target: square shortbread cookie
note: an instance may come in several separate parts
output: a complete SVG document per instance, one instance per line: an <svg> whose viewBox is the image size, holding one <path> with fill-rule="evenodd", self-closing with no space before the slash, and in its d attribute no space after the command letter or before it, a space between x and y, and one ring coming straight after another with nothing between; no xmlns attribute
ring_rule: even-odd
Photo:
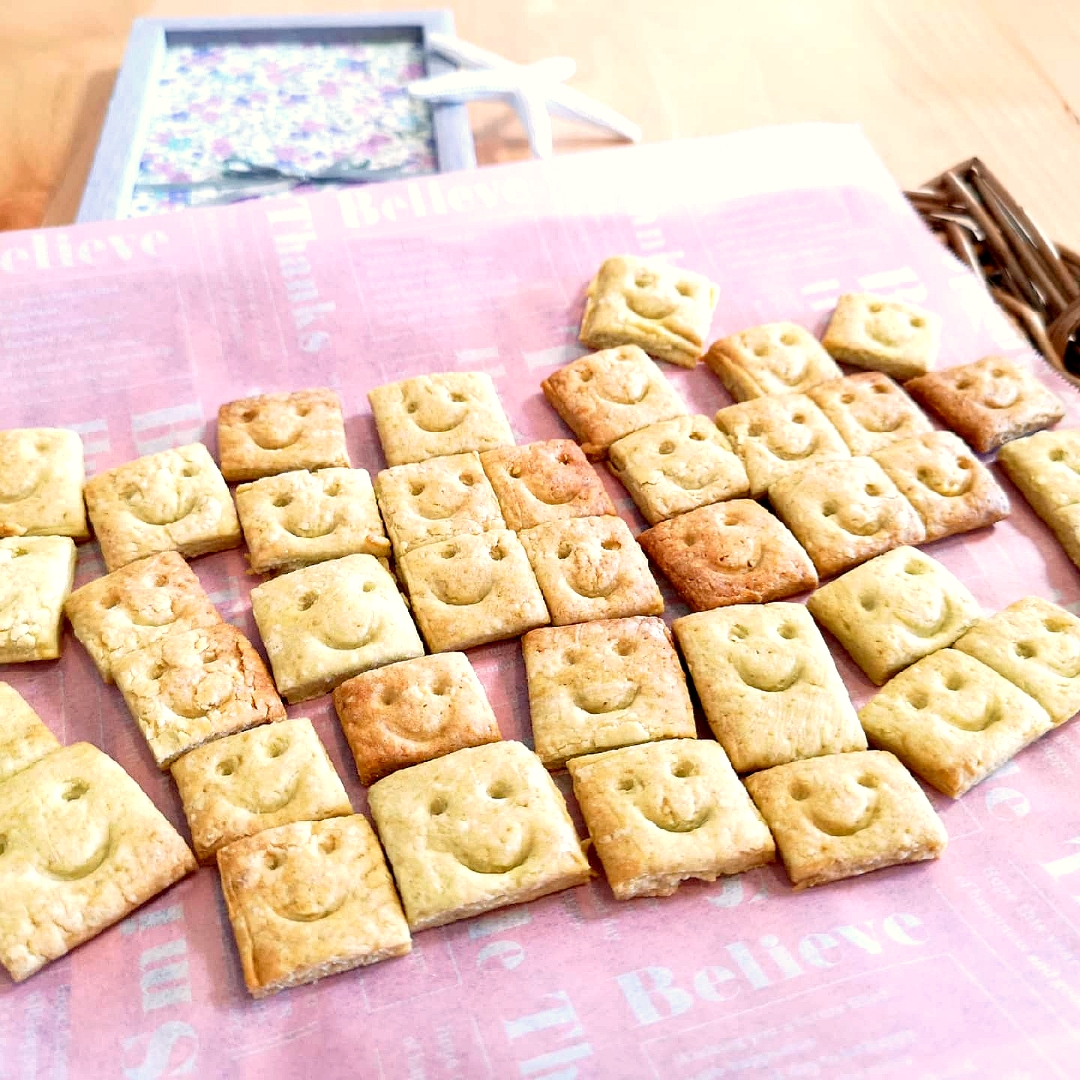
<svg viewBox="0 0 1080 1080"><path fill-rule="evenodd" d="M372 555L358 554L305 567L264 583L251 591L252 610L270 661L278 691L292 704L325 693L347 678L378 666L424 654L423 645L392 575Z"/></svg>
<svg viewBox="0 0 1080 1080"><path fill-rule="evenodd" d="M0 897L0 961L17 983L112 925L175 882L196 869L196 863L182 838L134 781L117 763L88 743L77 743L52 752L0 785Z"/></svg>
<svg viewBox="0 0 1080 1080"><path fill-rule="evenodd" d="M1052 720L1039 703L985 665L955 649L944 649L924 658L891 680L858 714L872 746L893 752L907 767L945 794L957 799L1053 726Z"/></svg>
<svg viewBox="0 0 1080 1080"><path fill-rule="evenodd" d="M346 792L310 720L302 717L267 724L205 743L176 760L170 769L178 787L198 860L209 863L220 848L263 830L287 823L353 814Z"/></svg>
<svg viewBox="0 0 1080 1080"><path fill-rule="evenodd" d="M373 389L368 395L386 461L391 466L472 451L480 452L514 444L514 437L490 376L477 372L448 372L422 375Z"/></svg>
<svg viewBox="0 0 1080 1080"><path fill-rule="evenodd" d="M809 555L822 578L832 577L894 547L922 543L925 539L925 526L915 510L876 461L869 457L856 457L845 461L821 462L779 480L769 487L769 499L778 516L785 522Z"/></svg>
<svg viewBox="0 0 1080 1080"><path fill-rule="evenodd" d="M4 781L59 748L61 744L49 729L15 689L6 683L0 681L0 782Z"/></svg>
<svg viewBox="0 0 1080 1080"><path fill-rule="evenodd" d="M996 459L1034 510L1044 521L1053 526L1055 513L1065 507L1080 504L1080 429L1061 429L1042 432L1010 442L1001 447Z"/></svg>
<svg viewBox="0 0 1080 1080"><path fill-rule="evenodd" d="M388 558L390 550L369 474L363 469L329 468L316 471L297 470L239 485L234 496L248 550L248 559L253 573L286 572L319 562L359 553Z"/></svg>
<svg viewBox="0 0 1080 1080"><path fill-rule="evenodd" d="M871 680L879 686L916 661L951 644L981 617L979 605L968 589L941 564L914 548L900 547L868 561L815 591L806 602L811 614L836 637Z"/></svg>
<svg viewBox="0 0 1080 1080"><path fill-rule="evenodd" d="M823 382L840 378L843 373L817 339L804 327L788 322L778 322L754 327L715 342L706 355L704 360L736 401L744 401L772 394L804 393L811 387Z"/></svg>
<svg viewBox="0 0 1080 1080"><path fill-rule="evenodd" d="M204 444L197 443L143 457L97 475L86 483L85 493L88 510L107 568L112 571L138 559L162 551L175 550L190 558L240 545L241 533L236 511L226 483Z"/></svg>
<svg viewBox="0 0 1080 1080"><path fill-rule="evenodd" d="M538 758L521 743L508 741L470 748L398 772L374 784L369 791L369 805L395 877L410 928L414 931L439 926L510 904L521 903L589 881L589 865L562 796Z"/></svg>
<svg viewBox="0 0 1080 1080"><path fill-rule="evenodd" d="M714 881L721 875L737 874L775 860L775 846L770 832L718 743L709 740L675 739L578 758L569 763L575 794L615 898L671 895L686 878Z"/></svg>
<svg viewBox="0 0 1080 1080"><path fill-rule="evenodd" d="M771 395L730 406L719 411L715 418L716 425L729 436L746 469L752 497L761 497L775 481L812 463L839 458L850 459L850 452L840 435L813 401L807 395Z"/></svg>
<svg viewBox="0 0 1080 1080"><path fill-rule="evenodd" d="M703 275L673 265L658 257L614 256L605 260L587 290L587 299L580 332L580 341L589 348L603 349L627 345L639 346L652 356L683 367L694 367L703 353L720 289Z"/></svg>
<svg viewBox="0 0 1080 1080"><path fill-rule="evenodd" d="M522 532L521 539L555 625L635 615L658 615L664 611L663 598L649 569L646 557L623 520L616 515L549 522Z"/></svg>
<svg viewBox="0 0 1080 1080"><path fill-rule="evenodd" d="M334 704L362 783L367 786L398 770L465 748L501 740L499 725L483 687L466 656L458 651L414 658L358 675L339 686L334 692Z"/></svg>
<svg viewBox="0 0 1080 1080"><path fill-rule="evenodd" d="M73 584L76 556L72 538L59 536L0 538L0 664L54 659L60 656L64 604Z"/></svg>
<svg viewBox="0 0 1080 1080"><path fill-rule="evenodd" d="M172 631L211 626L222 621L195 574L179 554L170 551L143 559L88 583L73 592L65 603L64 609L76 636L89 653L105 683L113 683L112 666L117 659L158 639Z"/></svg>
<svg viewBox="0 0 1080 1080"><path fill-rule="evenodd" d="M257 999L357 967L409 953L412 941L379 842L362 814L313 822L301 821L275 827L229 845L217 855L221 883L248 991Z"/></svg>
<svg viewBox="0 0 1080 1080"><path fill-rule="evenodd" d="M0 430L0 536L41 535L57 535L83 539L89 536L83 497L84 459L81 438L76 432L51 428Z"/></svg>
<svg viewBox="0 0 1080 1080"><path fill-rule="evenodd" d="M695 737L696 727L686 681L668 629L661 618L639 616L533 630L522 639L534 744L537 755L548 768L557 769L578 755L659 739Z"/></svg>
<svg viewBox="0 0 1080 1080"><path fill-rule="evenodd" d="M990 525L1006 517L1010 511L1009 499L989 469L978 460L963 441L951 432L934 430L915 439L894 443L872 455L924 521L927 542Z"/></svg>
<svg viewBox="0 0 1080 1080"><path fill-rule="evenodd" d="M910 394L940 417L942 421L981 453L991 452L1008 441L1050 426L1066 414L1062 401L1040 382L1020 360L997 356L988 356L974 363L951 368L914 379L905 387Z"/></svg>
<svg viewBox="0 0 1080 1080"><path fill-rule="evenodd" d="M866 749L866 741L844 684L823 639L806 608L799 604L778 603L763 605L740 605L677 618L673 626L708 722L738 772L746 773L803 758Z"/></svg>
<svg viewBox="0 0 1080 1080"><path fill-rule="evenodd" d="M762 603L782 599L816 587L818 579L812 561L787 528L759 504L751 500L741 499L700 508L659 524L639 534L638 543L671 582L683 600L696 612L739 603Z"/></svg>
<svg viewBox="0 0 1080 1080"><path fill-rule="evenodd" d="M609 466L626 488L647 521L652 524L711 503L748 495L749 485L745 468L724 434L705 416L685 416L651 425L620 439L609 448Z"/></svg>
<svg viewBox="0 0 1080 1080"><path fill-rule="evenodd" d="M853 455L868 455L900 440L915 438L933 430L931 422L900 386L888 376L879 372L864 372L820 384L811 389L808 395L815 401L839 432Z"/></svg>
<svg viewBox="0 0 1080 1080"><path fill-rule="evenodd" d="M909 303L865 293L848 293L840 297L823 339L824 348L836 359L853 366L879 371L904 381L932 369L937 358L941 328L940 316Z"/></svg>
<svg viewBox="0 0 1080 1080"><path fill-rule="evenodd" d="M488 451L481 455L482 465L496 493L507 527L517 531L548 521L576 517L609 515L616 513L614 505L594 467L590 465L580 447L571 440L557 439Z"/></svg>
<svg viewBox="0 0 1080 1080"><path fill-rule="evenodd" d="M1039 597L1033 596L1019 600L987 619L981 621L955 642L954 647L987 665L1031 696L1043 706L1056 724L1064 723L1080 710L1080 619L1061 607Z"/></svg>
<svg viewBox="0 0 1080 1080"><path fill-rule="evenodd" d="M179 756L208 741L267 722L285 719L286 714L269 674L257 652L237 629L223 622L209 627L173 632L115 661L112 673L130 713L144 735L159 768L166 770Z"/></svg>
<svg viewBox="0 0 1080 1080"><path fill-rule="evenodd" d="M916 781L890 752L867 751L860 753L840 754L787 764L745 778L746 787L770 827L794 889L802 889L896 865L940 857L948 842L947 831Z"/></svg>
<svg viewBox="0 0 1080 1080"><path fill-rule="evenodd" d="M380 472L375 479L375 492L397 560L414 547L463 534L475 534L507 528L494 491L483 469L478 454L470 452L391 467Z"/></svg>
<svg viewBox="0 0 1080 1080"><path fill-rule="evenodd" d="M294 392L266 394L222 404L218 414L218 446L222 473L228 481L247 481L299 469L350 468L341 402L337 392L321 388Z"/></svg>
<svg viewBox="0 0 1080 1080"><path fill-rule="evenodd" d="M657 365L637 346L630 345L586 355L559 369L541 383L544 396L578 438L586 455L593 458L603 457L612 443L626 435L654 423L686 414L688 410L678 393Z"/></svg>

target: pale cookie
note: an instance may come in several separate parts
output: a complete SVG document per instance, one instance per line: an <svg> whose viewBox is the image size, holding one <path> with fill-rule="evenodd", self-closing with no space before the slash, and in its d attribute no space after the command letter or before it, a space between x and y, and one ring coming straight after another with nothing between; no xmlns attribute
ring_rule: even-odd
<svg viewBox="0 0 1080 1080"><path fill-rule="evenodd" d="M1047 524L1054 525L1054 517L1057 511L1080 503L1080 429L1060 429L1042 432L1008 443L1001 447L997 460L1034 510Z"/></svg>
<svg viewBox="0 0 1080 1080"><path fill-rule="evenodd" d="M359 554L316 564L278 577L251 590L252 610L272 668L277 689L292 704L327 692L349 677L378 666L424 654L422 643L393 577L373 555Z"/></svg>
<svg viewBox="0 0 1080 1080"><path fill-rule="evenodd" d="M498 723L483 687L466 656L458 651L415 658L358 675L334 690L334 705L362 783L367 786L398 770L465 748L501 740Z"/></svg>
<svg viewBox="0 0 1080 1080"><path fill-rule="evenodd" d="M592 349L603 349L626 345L639 346L652 356L683 367L694 367L704 350L720 288L703 276L673 265L658 257L616 256L605 260L587 290L587 299L580 332L580 341Z"/></svg>
<svg viewBox="0 0 1080 1080"><path fill-rule="evenodd" d="M0 783L26 768L59 748L61 744L16 690L7 683L0 682Z"/></svg>
<svg viewBox="0 0 1080 1080"><path fill-rule="evenodd" d="M222 404L218 414L218 447L222 473L228 481L247 481L299 469L350 468L341 402L337 393L328 389L312 389L286 393L267 394Z"/></svg>
<svg viewBox="0 0 1080 1080"><path fill-rule="evenodd" d="M84 462L82 441L77 433L63 429L36 428L0 431L0 536L55 535L84 539L89 535L83 498Z"/></svg>
<svg viewBox="0 0 1080 1080"><path fill-rule="evenodd" d="M181 837L136 783L117 763L88 743L77 743L52 752L0 785L0 961L17 983L112 925L195 869L195 860Z"/></svg>
<svg viewBox="0 0 1080 1080"><path fill-rule="evenodd" d="M980 453L990 452L1007 442L1047 427L1064 417L1065 409L1061 400L1038 380L1020 360L989 355L977 362L922 376L905 385L909 393Z"/></svg>
<svg viewBox="0 0 1080 1080"><path fill-rule="evenodd" d="M522 641L535 752L549 769L560 769L570 757L659 739L695 737L696 727L686 681L668 629L661 618L639 616L533 630Z"/></svg>
<svg viewBox="0 0 1080 1080"><path fill-rule="evenodd" d="M399 568L404 578L415 618L431 652L457 651L489 642L513 638L551 621L544 599L524 549L515 532L504 531L462 536L412 550L400 561Z"/></svg>
<svg viewBox="0 0 1080 1080"><path fill-rule="evenodd" d="M157 640L171 631L211 626L222 621L189 565L175 552L165 552L128 565L115 572L94 580L74 591L63 606L76 636L90 655L105 683L113 683L112 666L117 659Z"/></svg>
<svg viewBox="0 0 1080 1080"><path fill-rule="evenodd" d="M301 821L275 827L229 845L218 853L218 864L224 896L248 991L257 999L360 966L407 954L411 948L411 937L380 846L371 826L361 814L313 822Z"/></svg>
<svg viewBox="0 0 1080 1080"><path fill-rule="evenodd" d="M586 355L559 369L541 383L544 396L578 438L586 455L593 458L603 457L612 443L626 435L657 422L686 414L688 410L672 383L667 380L658 366L637 346L630 345Z"/></svg>
<svg viewBox="0 0 1080 1080"><path fill-rule="evenodd" d="M1048 522L1052 529L1058 541L1074 564L1080 567L1080 505L1070 505L1062 508L1055 512L1052 520Z"/></svg>
<svg viewBox="0 0 1080 1080"><path fill-rule="evenodd" d="M822 341L823 346L835 359L853 366L880 371L901 381L930 371L937 359L941 329L941 316L909 303L864 293L842 294Z"/></svg>
<svg viewBox="0 0 1080 1080"><path fill-rule="evenodd" d="M85 484L86 505L107 567L110 571L157 552L174 550L189 558L238 546L242 537L236 511L226 483L204 444L197 443L137 459L98 475Z"/></svg>
<svg viewBox="0 0 1080 1080"><path fill-rule="evenodd" d="M778 322L754 327L715 342L705 356L705 362L737 402L775 394L804 393L814 385L842 377L842 372L817 339L804 327L788 322Z"/></svg>
<svg viewBox="0 0 1080 1080"><path fill-rule="evenodd" d="M676 620L673 627L710 726L738 772L744 773L804 758L866 749L866 739L826 644L805 607L790 602L764 605L742 605L689 615Z"/></svg>
<svg viewBox="0 0 1080 1080"><path fill-rule="evenodd" d="M820 757L779 766L746 778L745 785L772 832L793 887L799 890L891 866L938 858L948 843L947 831L915 779L892 754L880 750Z"/></svg>
<svg viewBox="0 0 1080 1080"><path fill-rule="evenodd" d="M320 562L360 553L386 558L390 550L369 474L364 469L328 468L312 472L297 470L239 485L234 496L249 554L248 559L253 573L287 572Z"/></svg>
<svg viewBox="0 0 1080 1080"><path fill-rule="evenodd" d="M926 539L925 527L915 510L872 457L857 457L844 461L821 462L782 479L770 486L768 495L774 509L809 555L822 578L831 577L898 546L922 543Z"/></svg>
<svg viewBox="0 0 1080 1080"><path fill-rule="evenodd" d="M659 524L639 534L638 543L668 579L685 602L696 612L733 604L762 603L786 598L816 587L818 580L812 561L787 528L759 504L751 500L740 499L701 508Z"/></svg>
<svg viewBox="0 0 1080 1080"><path fill-rule="evenodd" d="M349 798L310 720L302 717L264 725L206 743L176 760L170 769L177 784L197 857L201 863L211 862L220 848L263 830L283 824L353 814Z"/></svg>
<svg viewBox="0 0 1080 1080"><path fill-rule="evenodd" d="M638 615L658 615L664 611L663 598L649 568L646 557L624 521L615 515L545 523L522 532L521 539L555 625Z"/></svg>
<svg viewBox="0 0 1080 1080"><path fill-rule="evenodd" d="M647 521L652 524L712 503L747 496L750 485L742 461L734 452L727 438L706 416L681 417L651 425L620 439L609 448L609 466L626 488Z"/></svg>
<svg viewBox="0 0 1080 1080"><path fill-rule="evenodd" d="M391 466L472 451L480 452L514 444L514 437L490 376L477 372L447 372L422 375L373 389L368 395L386 461Z"/></svg>
<svg viewBox="0 0 1080 1080"><path fill-rule="evenodd" d="M982 616L979 605L968 589L941 564L914 548L901 547L868 561L815 591L806 602L812 616L835 636L872 681L879 686L919 659L952 644Z"/></svg>
<svg viewBox="0 0 1080 1080"><path fill-rule="evenodd" d="M60 656L64 604L73 583L76 555L72 538L57 536L0 538L0 664L54 659Z"/></svg>
<svg viewBox="0 0 1080 1080"><path fill-rule="evenodd" d="M267 722L285 719L286 714L269 674L257 652L237 629L223 622L209 627L174 632L114 662L113 676L131 714L143 734L159 768L166 770L179 756L208 741Z"/></svg>
<svg viewBox="0 0 1080 1080"><path fill-rule="evenodd" d="M508 741L470 748L400 771L376 783L368 792L371 812L391 865L410 928L415 931L446 924L510 904L521 903L589 881L590 868L561 794L538 758L521 743Z"/></svg>
<svg viewBox="0 0 1080 1080"><path fill-rule="evenodd" d="M396 560L415 547L463 534L475 534L507 528L495 494L475 451L391 467L376 475L375 490Z"/></svg>
<svg viewBox="0 0 1080 1080"><path fill-rule="evenodd" d="M914 439L892 444L872 455L899 490L915 509L924 523L927 542L991 525L1007 516L1010 511L1009 499L988 468L979 461L963 441L951 432L934 431Z"/></svg>
<svg viewBox="0 0 1080 1080"><path fill-rule="evenodd" d="M712 740L675 739L578 758L568 763L575 794L613 894L620 900L643 896L670 896L686 878L714 881L720 876L737 874L775 860L775 846L770 832L721 748Z"/></svg>
<svg viewBox="0 0 1080 1080"><path fill-rule="evenodd" d="M518 531L547 521L576 517L608 515L616 513L614 505L595 469L590 465L580 447L571 440L557 439L488 451L481 455L482 465L494 489L508 528Z"/></svg>
<svg viewBox="0 0 1080 1080"><path fill-rule="evenodd" d="M716 425L729 436L746 469L751 496L756 498L765 494L771 484L783 477L812 463L835 459L849 459L850 452L840 435L813 401L807 395L777 395L763 397L724 408L715 415Z"/></svg>
<svg viewBox="0 0 1080 1080"><path fill-rule="evenodd" d="M1080 711L1080 619L1063 608L1037 596L1031 596L1015 602L993 616L978 623L957 641L954 646L990 667L1039 702L1050 715L1055 724L1062 724Z"/></svg>
<svg viewBox="0 0 1080 1080"><path fill-rule="evenodd" d="M931 422L900 386L888 376L879 372L864 372L820 384L810 390L809 395L818 405L838 431L853 455L868 455L897 441L915 438L933 430Z"/></svg>
<svg viewBox="0 0 1080 1080"><path fill-rule="evenodd" d="M980 662L955 649L943 649L923 659L891 680L858 714L872 746L893 752L906 766L944 794L957 798L1007 762L1018 752L1054 726L1047 712L1032 698Z"/></svg>

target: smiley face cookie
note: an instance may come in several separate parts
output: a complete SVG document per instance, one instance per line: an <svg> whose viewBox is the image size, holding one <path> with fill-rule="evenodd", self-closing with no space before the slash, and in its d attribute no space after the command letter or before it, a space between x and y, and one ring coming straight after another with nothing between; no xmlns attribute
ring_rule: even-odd
<svg viewBox="0 0 1080 1080"><path fill-rule="evenodd" d="M218 863L223 891L248 990L256 999L364 965L407 954L411 948L411 937L377 838L364 816L354 815L313 822L301 821L272 828L233 843L219 852Z"/></svg>
<svg viewBox="0 0 1080 1080"><path fill-rule="evenodd" d="M744 401L772 394L804 393L817 384L841 378L842 372L817 339L804 327L788 322L779 322L754 327L715 342L705 356L705 361L736 401Z"/></svg>
<svg viewBox="0 0 1080 1080"><path fill-rule="evenodd" d="M111 571L158 551L175 550L190 558L240 545L242 535L233 501L221 473L203 444L197 443L140 458L95 476L85 486L87 507L106 565Z"/></svg>
<svg viewBox="0 0 1080 1080"><path fill-rule="evenodd" d="M508 741L470 748L395 773L369 788L369 805L395 877L410 928L416 931L449 923L510 904L521 903L589 881L590 868L561 794L539 759L521 743Z"/></svg>
<svg viewBox="0 0 1080 1080"><path fill-rule="evenodd" d="M117 922L175 882L196 869L196 863L184 841L136 783L118 764L88 743L77 743L52 752L0 785L0 894L5 898L0 918L0 961L17 983Z"/></svg>
<svg viewBox="0 0 1080 1080"><path fill-rule="evenodd" d="M440 757L464 747L482 745L502 739L497 720L481 684L466 655L458 651L414 658L358 675L342 684L334 691L334 704L363 785L369 785L399 769Z"/></svg>
<svg viewBox="0 0 1080 1080"><path fill-rule="evenodd" d="M176 760L171 767L182 801L196 854L201 864L212 861L217 850L235 841L272 827L300 820L310 821L353 813L349 798L309 719L299 718L279 721L208 742Z"/></svg>
<svg viewBox="0 0 1080 1080"><path fill-rule="evenodd" d="M16 690L7 683L0 682L0 783L59 748L61 744Z"/></svg>
<svg viewBox="0 0 1080 1080"><path fill-rule="evenodd" d="M338 394L328 389L312 389L286 393L267 394L222 404L218 416L218 446L222 473L228 481L247 481L299 469L349 468L350 464L346 443L341 403Z"/></svg>
<svg viewBox="0 0 1080 1080"><path fill-rule="evenodd" d="M422 375L373 389L368 395L386 461L391 466L473 451L480 452L514 444L514 437L490 376L477 372L447 372Z"/></svg>
<svg viewBox="0 0 1080 1080"><path fill-rule="evenodd" d="M793 887L798 890L900 864L938 858L949 841L946 830L917 782L890 752L868 751L821 757L779 766L746 778L745 785L772 832Z"/></svg>
<svg viewBox="0 0 1080 1080"><path fill-rule="evenodd" d="M70 537L42 536L0 539L0 663L15 663L52 659L60 657L63 610L73 582L76 556L74 542Z"/></svg>
<svg viewBox="0 0 1080 1080"><path fill-rule="evenodd" d="M838 431L854 455L868 455L899 440L912 439L933 430L930 421L905 392L888 376L879 372L864 372L820 384L809 391L809 396L815 401Z"/></svg>
<svg viewBox="0 0 1080 1080"><path fill-rule="evenodd" d="M775 858L775 845L767 827L718 743L690 738L646 744L575 759L569 763L574 790L612 891L617 899L670 895L688 878L710 881L772 862Z"/></svg>
<svg viewBox="0 0 1080 1080"><path fill-rule="evenodd" d="M373 555L358 554L317 564L280 576L251 590L252 611L270 661L278 691L292 704L326 692L349 677L378 666L424 654L423 646L395 580Z"/></svg>
<svg viewBox="0 0 1080 1080"><path fill-rule="evenodd" d="M83 446L79 434L64 429L37 428L0 431L0 536L55 535L83 539L89 535L83 498L84 468Z"/></svg>
<svg viewBox="0 0 1080 1080"><path fill-rule="evenodd" d="M778 603L763 605L742 605L689 615L676 620L673 627L712 730L738 772L746 773L799 759L866 749L866 739L826 644L808 612L801 604Z"/></svg>
<svg viewBox="0 0 1080 1080"><path fill-rule="evenodd" d="M572 757L658 739L695 737L696 726L685 678L668 630L662 619L640 616L534 630L522 639L535 752L549 769L559 769Z"/></svg>
<svg viewBox="0 0 1080 1080"><path fill-rule="evenodd" d="M923 374L934 366L938 354L941 326L940 316L909 303L865 293L854 293L841 295L822 342L823 346L835 359L853 366L879 371L902 381Z"/></svg>

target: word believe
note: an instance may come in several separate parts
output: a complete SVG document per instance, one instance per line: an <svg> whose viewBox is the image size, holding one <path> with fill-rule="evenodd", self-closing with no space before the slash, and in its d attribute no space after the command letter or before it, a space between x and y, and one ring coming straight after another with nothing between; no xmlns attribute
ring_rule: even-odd
<svg viewBox="0 0 1080 1080"><path fill-rule="evenodd" d="M497 181L446 184L435 181L405 183L403 194L386 195L378 193L374 186L346 190L338 192L338 201L345 228L356 229L373 226L383 222L391 223L523 206L530 201L529 189L519 178L508 176Z"/></svg>
<svg viewBox="0 0 1080 1080"><path fill-rule="evenodd" d="M65 231L34 232L21 243L0 247L0 274L17 275L34 271L89 267L100 268L128 264L142 255L157 259L162 253L161 248L169 242L169 236L158 228L140 233L117 233L75 241Z"/></svg>

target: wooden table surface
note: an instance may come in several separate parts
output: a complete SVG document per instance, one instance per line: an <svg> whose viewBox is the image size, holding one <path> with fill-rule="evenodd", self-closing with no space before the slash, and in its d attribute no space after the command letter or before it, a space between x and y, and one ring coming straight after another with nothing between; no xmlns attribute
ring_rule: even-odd
<svg viewBox="0 0 1080 1080"><path fill-rule="evenodd" d="M1054 238L1080 247L1080 3L1066 0L678 0L442 0L453 7L459 35L523 63L559 53L576 59L579 71L572 84L641 122L647 141L724 132L747 126L812 119L861 122L901 184L913 186L970 155L983 157ZM132 18L136 17L407 9L421 4L383 0L17 0L0 6L0 229L73 221ZM487 164L527 156L522 131L509 107L493 103L471 107L479 160ZM556 129L556 153L601 145L587 130L567 124Z"/></svg>

